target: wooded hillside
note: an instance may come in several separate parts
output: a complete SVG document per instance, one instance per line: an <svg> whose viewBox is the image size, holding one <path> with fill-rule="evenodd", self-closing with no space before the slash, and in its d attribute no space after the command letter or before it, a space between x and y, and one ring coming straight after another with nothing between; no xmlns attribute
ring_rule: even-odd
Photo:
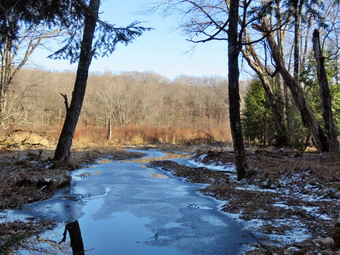
<svg viewBox="0 0 340 255"><path fill-rule="evenodd" d="M227 81L219 77L207 77L203 78L182 76L170 81L166 78L154 73L142 73L134 72L114 75L110 73L100 74L92 74L89 79L87 93L75 139L103 140L109 139L108 127L111 123L111 141L116 142L162 142L175 143L180 142L195 143L201 140L205 142L230 142L230 133L228 117L227 92ZM19 129L30 130L48 135L52 140L56 140L65 116L65 97L70 102L75 76L73 72L51 72L34 69L23 69L14 81L8 103L8 115L3 127L6 133ZM242 86L243 95L246 89L245 82Z"/></svg>

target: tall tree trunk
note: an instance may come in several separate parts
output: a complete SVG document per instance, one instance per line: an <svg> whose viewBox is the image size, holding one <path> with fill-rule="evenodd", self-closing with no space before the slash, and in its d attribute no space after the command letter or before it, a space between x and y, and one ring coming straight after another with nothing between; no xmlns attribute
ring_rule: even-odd
<svg viewBox="0 0 340 255"><path fill-rule="evenodd" d="M229 102L229 109L230 123L233 141L233 144L236 156L237 179L239 180L244 177L248 168L246 160L242 130L240 114L240 106L239 83L239 68L238 59L241 48L239 43L238 38L239 0L231 0L230 3L228 38L228 80Z"/></svg>
<svg viewBox="0 0 340 255"><path fill-rule="evenodd" d="M70 153L72 142L73 137L75 130L79 117L81 110L84 98L87 84L88 72L91 62L93 54L92 47L92 41L93 41L100 3L100 0L91 0L89 6L88 11L90 13L86 16L80 55L76 78L75 84L69 109L67 110L66 117L61 134L60 135L54 157L54 160L68 160Z"/></svg>
<svg viewBox="0 0 340 255"><path fill-rule="evenodd" d="M300 38L301 34L300 27L300 22L301 16L298 5L299 0L295 0L294 2L293 0L294 16L294 46L293 53L294 59L293 57L294 64L293 62L294 72L294 78L297 83L299 83L300 63ZM301 3L304 1L300 0Z"/></svg>
<svg viewBox="0 0 340 255"><path fill-rule="evenodd" d="M329 149L330 153L339 154L339 143L337 139L332 110L331 96L325 68L325 62L324 64L325 59L322 54L320 42L319 31L315 28L313 35L313 42L314 56L316 60L317 66L317 73L320 89L320 94L322 106L322 115L324 122L325 127L329 140Z"/></svg>
<svg viewBox="0 0 340 255"><path fill-rule="evenodd" d="M308 27L303 30L304 34L303 35L304 40L303 47L301 50L302 52L302 58L300 62L300 72L306 71L305 70L306 62L308 58L309 42L309 38L310 32L312 28L312 24L314 25L312 22L313 16L312 18L312 14L309 18L308 16L307 26Z"/></svg>
<svg viewBox="0 0 340 255"><path fill-rule="evenodd" d="M5 125L4 122L7 116L7 105L8 89L11 82L12 68L13 65L12 60L11 54L12 48L12 44L8 42L4 43L0 53L1 55L1 64L0 85L0 122L4 128Z"/></svg>
<svg viewBox="0 0 340 255"><path fill-rule="evenodd" d="M279 48L274 39L273 33L269 33L270 29L267 20L263 17L261 29L264 34L265 35L272 53L273 60L275 61L276 67L278 71L282 76L285 83L288 87L299 110L304 124L309 130L312 135L314 143L318 150L323 152L325 151L329 151L329 145L327 137L324 134L322 129L316 120L303 94L302 89L296 81L291 75L286 68L284 64L283 56L280 52Z"/></svg>
<svg viewBox="0 0 340 255"><path fill-rule="evenodd" d="M284 81L280 73L277 73L275 76L276 85L278 89L279 95L279 99L277 103L278 108L282 118L283 125L288 131L292 125L293 120L291 108L290 99L287 88L284 83ZM282 8L281 4L281 0L276 0L276 7L275 16L277 16L278 27L281 28L276 31L277 42L281 55L284 55L285 47L284 41L288 28L290 22L286 21L285 26L283 23L283 15L281 9ZM288 144L290 142L287 135Z"/></svg>

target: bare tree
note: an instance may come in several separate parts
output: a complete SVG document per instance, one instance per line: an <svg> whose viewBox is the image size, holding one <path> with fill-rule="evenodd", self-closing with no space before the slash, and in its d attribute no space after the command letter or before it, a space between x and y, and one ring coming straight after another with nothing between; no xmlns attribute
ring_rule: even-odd
<svg viewBox="0 0 340 255"><path fill-rule="evenodd" d="M242 128L240 114L240 106L239 83L239 55L242 47L242 43L240 40L242 32L238 32L239 14L239 0L230 0L229 13L228 43L228 78L229 100L229 104L230 124L232 133L234 148L236 155L237 179L240 180L244 177L248 168L246 160L243 138Z"/></svg>
<svg viewBox="0 0 340 255"><path fill-rule="evenodd" d="M245 23L245 15L250 2L248 1L242 1L242 8L243 16L240 17L240 0L231 0L197 1L189 0L179 1L173 0L166 2L168 6L177 8L190 18L188 21L182 25L183 29L188 32L191 37L190 41L196 43L205 43L212 40L228 41L228 80L229 102L229 116L234 148L236 156L235 158L236 162L238 179L242 179L245 175L248 167L246 162L246 158L243 139L240 111L239 78L239 56L242 46L242 36ZM238 28L240 18L242 25L240 31ZM180 9L182 5L188 7L184 10Z"/></svg>
<svg viewBox="0 0 340 255"><path fill-rule="evenodd" d="M289 89L298 108L300 112L303 121L310 131L312 135L314 143L320 151L329 151L329 145L328 140L323 131L321 127L318 123L306 100L303 92L301 87L291 74L288 71L285 66L283 57L279 47L276 42L271 28L267 19L263 16L261 27L258 28L263 34L265 36L271 50L272 57L275 62L277 70L281 75L285 83Z"/></svg>
<svg viewBox="0 0 340 255"><path fill-rule="evenodd" d="M3 42L2 47L0 47L0 57L1 61L0 74L0 123L4 126L4 122L9 116L6 111L7 111L8 94L10 86L13 80L21 69L27 62L34 51L42 44L43 40L52 38L56 37L60 34L60 30L52 30L45 26L40 25L36 25L23 32L18 36L18 40L14 41L10 40Z"/></svg>

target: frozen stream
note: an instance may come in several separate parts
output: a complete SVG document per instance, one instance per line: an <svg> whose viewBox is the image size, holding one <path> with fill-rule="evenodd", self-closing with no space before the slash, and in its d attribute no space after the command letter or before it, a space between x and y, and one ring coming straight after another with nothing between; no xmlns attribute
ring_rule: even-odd
<svg viewBox="0 0 340 255"><path fill-rule="evenodd" d="M69 233L65 242L58 244L62 239L66 223L75 222L79 224L81 237L86 254L113 255L127 255L142 254L153 255L194 254L215 255L238 254L241 249L241 244L252 242L246 233L242 232L240 225L219 211L219 203L211 198L200 195L197 191L202 185L184 182L182 179L173 177L164 172L145 167L146 158L156 159L165 155L161 152L152 150L141 151L147 154L142 161L138 160L108 162L95 164L87 168L77 170L72 172L72 180L71 187L60 191L52 199L30 204L19 210L6 212L9 220L28 217L41 217L54 220L59 223L54 229L41 234L39 240L54 240L58 245L54 248L69 251L64 253L56 252L51 254L71 254ZM44 241L32 242L31 246L37 246L48 249L52 249ZM25 248L18 254L42 254Z"/></svg>

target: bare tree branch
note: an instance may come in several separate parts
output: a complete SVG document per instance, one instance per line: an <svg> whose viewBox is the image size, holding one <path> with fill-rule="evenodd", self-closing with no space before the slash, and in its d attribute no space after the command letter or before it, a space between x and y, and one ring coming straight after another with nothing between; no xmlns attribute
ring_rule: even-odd
<svg viewBox="0 0 340 255"><path fill-rule="evenodd" d="M208 39L200 40L196 40L198 41L188 39L187 41L193 42L196 43L203 43L213 40L227 40L227 38L219 38L215 37L221 32L224 31L225 27L228 25L229 21L229 18L224 24L222 27L220 27L218 31L212 35L207 38Z"/></svg>
<svg viewBox="0 0 340 255"><path fill-rule="evenodd" d="M64 94L60 93L60 95L64 98L64 102L66 110L66 114L68 112L69 108L69 104L67 94Z"/></svg>

